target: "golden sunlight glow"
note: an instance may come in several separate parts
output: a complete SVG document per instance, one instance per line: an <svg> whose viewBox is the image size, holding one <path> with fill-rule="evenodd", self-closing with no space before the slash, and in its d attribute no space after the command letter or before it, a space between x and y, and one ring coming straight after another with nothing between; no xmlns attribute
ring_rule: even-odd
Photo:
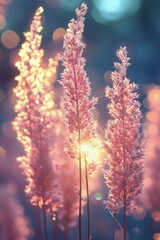
<svg viewBox="0 0 160 240"><path fill-rule="evenodd" d="M98 162L97 163L101 160L99 159L102 159L102 153L101 148L100 139L98 139L96 147L95 144L83 142L81 144L81 150L82 156L84 159L85 161L85 157L88 163L94 162Z"/></svg>
<svg viewBox="0 0 160 240"><path fill-rule="evenodd" d="M93 155L93 151L94 152L91 145L83 143L81 145L81 150L82 154L87 155Z"/></svg>
<svg viewBox="0 0 160 240"><path fill-rule="evenodd" d="M88 162L96 160L96 157L97 153L96 148L95 148L91 145L90 144L82 143L81 146L81 150L82 156L87 158L87 161L90 161Z"/></svg>

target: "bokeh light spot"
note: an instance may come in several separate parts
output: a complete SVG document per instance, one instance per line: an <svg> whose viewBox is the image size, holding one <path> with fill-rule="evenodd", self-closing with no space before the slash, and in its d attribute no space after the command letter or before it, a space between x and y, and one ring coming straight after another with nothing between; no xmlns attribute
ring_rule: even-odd
<svg viewBox="0 0 160 240"><path fill-rule="evenodd" d="M134 227L132 230L134 234L138 235L139 233L140 235L140 229L138 227Z"/></svg>
<svg viewBox="0 0 160 240"><path fill-rule="evenodd" d="M153 218L155 222L160 222L160 211L154 211L152 214L152 218Z"/></svg>
<svg viewBox="0 0 160 240"><path fill-rule="evenodd" d="M12 127L12 122L10 121L6 121L8 122L3 123L2 127L2 131L5 136L11 138L15 135L15 133Z"/></svg>
<svg viewBox="0 0 160 240"><path fill-rule="evenodd" d="M156 233L153 235L153 239L156 240L160 240L160 233Z"/></svg>
<svg viewBox="0 0 160 240"><path fill-rule="evenodd" d="M6 154L6 153L5 149L1 146L0 147L0 161L1 161L5 160Z"/></svg>
<svg viewBox="0 0 160 240"><path fill-rule="evenodd" d="M20 39L17 33L11 30L8 30L4 32L1 37L2 44L7 48L10 49L15 48L18 44L20 40Z"/></svg>
<svg viewBox="0 0 160 240"><path fill-rule="evenodd" d="M154 122L158 122L159 120L159 114L157 112L153 111L149 111L146 113L146 117L147 121Z"/></svg>
<svg viewBox="0 0 160 240"><path fill-rule="evenodd" d="M153 136L157 135L159 131L159 129L157 125L153 123L151 125L151 122L148 126L147 124L147 131L150 135L150 137Z"/></svg>
<svg viewBox="0 0 160 240"><path fill-rule="evenodd" d="M56 214L53 214L52 220L55 221L56 221Z"/></svg>
<svg viewBox="0 0 160 240"><path fill-rule="evenodd" d="M102 194L100 192L96 192L98 193L95 193L95 199L98 201L102 200Z"/></svg>
<svg viewBox="0 0 160 240"><path fill-rule="evenodd" d="M5 27L7 23L6 24L6 20L4 16L0 14L0 30L1 30Z"/></svg>
<svg viewBox="0 0 160 240"><path fill-rule="evenodd" d="M155 87L155 88L149 90L148 94L148 98L149 102L151 102L153 104L157 104L159 107L160 103L160 88L159 87Z"/></svg>
<svg viewBox="0 0 160 240"><path fill-rule="evenodd" d="M97 137L97 147L95 147L95 142L94 144L92 143L82 142L81 145L81 150L82 156L84 159L85 160L85 158L88 164L90 163L91 164L90 167L95 167L95 171L96 169L96 163L98 164L100 161L102 152L101 154L101 139ZM85 162L84 160L82 166L85 167Z"/></svg>
<svg viewBox="0 0 160 240"><path fill-rule="evenodd" d="M11 0L2 0L0 1L1 5L6 5L11 3Z"/></svg>
<svg viewBox="0 0 160 240"><path fill-rule="evenodd" d="M146 212L144 208L140 207L139 206L133 214L132 213L133 218L137 220L141 220L145 218L146 216Z"/></svg>
<svg viewBox="0 0 160 240"><path fill-rule="evenodd" d="M92 15L95 20L102 23L109 21L117 20L123 17L133 14L138 11L141 5L141 0L127 1L129 0L113 0L115 1L109 0L102 0L96 1L98 0L93 0L94 7L95 7L92 12Z"/></svg>
<svg viewBox="0 0 160 240"><path fill-rule="evenodd" d="M65 34L66 30L63 28L59 28L57 29L53 32L52 39L55 41L61 40L62 39L64 34Z"/></svg>
<svg viewBox="0 0 160 240"><path fill-rule="evenodd" d="M9 58L10 63L14 66L15 66L15 63L18 62L19 58L18 53L18 49L13 49L15 50L10 51Z"/></svg>

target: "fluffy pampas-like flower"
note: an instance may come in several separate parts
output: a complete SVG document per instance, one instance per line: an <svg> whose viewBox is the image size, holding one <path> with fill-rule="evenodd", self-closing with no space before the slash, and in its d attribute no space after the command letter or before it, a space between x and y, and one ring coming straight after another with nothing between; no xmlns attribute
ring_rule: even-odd
<svg viewBox="0 0 160 240"><path fill-rule="evenodd" d="M84 69L85 64L85 60L82 56L83 51L85 46L82 40L82 35L84 28L84 15L86 14L87 8L86 4L83 3L80 8L76 10L77 19L72 19L69 24L67 31L64 37L64 46L63 44L64 52L62 55L62 63L65 68L62 74L62 79L61 84L63 85L62 108L64 112L68 133L68 138L66 142L66 151L70 158L78 159L80 147L85 144L92 145L96 147L95 143L96 129L97 124L93 119L93 110L97 101L96 97L89 100L90 92L91 92L89 80Z"/></svg>
<svg viewBox="0 0 160 240"><path fill-rule="evenodd" d="M64 42L63 47L64 51L62 54L62 63L64 67L64 70L61 76L61 83L63 87L62 105L62 109L64 113L66 126L68 134L65 146L66 152L70 159L74 159L74 161L79 162L79 180L80 184L79 189L79 239L81 240L81 215L82 201L81 203L82 195L82 171L87 172L85 175L87 183L88 180L88 175L90 170L93 173L96 168L96 163L94 158L89 161L88 154L88 147L90 146L92 149L97 148L97 133L96 131L97 125L93 118L93 110L97 100L96 98L89 99L91 91L89 80L86 73L84 69L85 65L85 60L82 55L84 50L85 45L82 41L82 35L84 28L84 17L86 13L87 9L87 5L84 3L82 3L81 7L76 9L76 13L77 19L72 19L69 24L67 31L64 37ZM87 202L89 208L89 190L87 189L88 200ZM88 185L86 182L86 186Z"/></svg>
<svg viewBox="0 0 160 240"><path fill-rule="evenodd" d="M36 12L30 27L30 31L24 34L26 39L19 52L20 60L16 65L20 73L16 78L18 84L14 90L14 92L17 98L17 102L15 107L15 111L17 114L13 123L13 126L17 134L18 140L22 143L25 152L25 156L17 158L26 177L27 184L25 191L30 196L32 204L40 207L49 205L51 209L56 209L57 203L59 202L58 189L58 180L57 176L58 170L57 168L58 164L54 157L54 142L56 138L56 127L59 117L59 111L55 109L55 104L53 100L54 93L52 89L53 80L56 73L57 61L50 59L47 67L44 67L44 63L42 59L44 54L43 50L40 48L42 36L39 34L42 30L41 15L43 11L43 7L39 7Z"/></svg>
<svg viewBox="0 0 160 240"><path fill-rule="evenodd" d="M110 103L108 105L109 113L113 119L108 121L107 127L105 135L106 141L105 145L106 155L106 160L105 162L109 169L104 170L104 175L109 192L108 201L105 202L106 206L110 209L113 214L118 213L123 207L124 211L124 225L126 215L131 213L135 210L136 204L136 200L141 191L143 183L143 157L144 153L143 148L144 139L143 135L140 131L141 123L141 118L140 103L136 99L138 98L137 87L136 83L130 83L130 80L126 76L127 67L129 66L129 59L127 56L127 52L126 47L120 47L116 54L121 63L114 63L115 71L111 75L113 86L112 88L108 87L106 89L106 97L110 98Z"/></svg>

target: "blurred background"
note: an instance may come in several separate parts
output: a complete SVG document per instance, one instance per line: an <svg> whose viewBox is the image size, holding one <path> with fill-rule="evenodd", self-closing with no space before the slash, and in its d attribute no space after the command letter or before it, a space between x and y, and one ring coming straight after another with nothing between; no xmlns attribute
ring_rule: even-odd
<svg viewBox="0 0 160 240"><path fill-rule="evenodd" d="M128 77L139 85L140 99L144 115L146 111L146 95L148 90L151 86L160 84L160 0L86 0L88 7L85 24L84 39L86 46L84 55L87 60L86 65L86 70L91 82L92 94L100 99L97 108L97 117L103 133L107 119L106 100L104 92L105 85L110 83L110 73L113 69L113 62L117 61L115 53L119 46L126 46L128 50L128 54L131 58L131 65L128 70ZM18 72L15 66L18 56L19 49L24 40L23 32L28 31L33 16L36 9L40 6L44 6L43 23L43 33L42 47L45 51L45 60L49 57L53 57L62 49L63 35L70 19L75 16L74 10L82 1L76 0L0 0L0 186L6 186L17 194L19 203L23 206L26 217L30 219L31 235L36 228L34 221L34 208L30 205L29 200L24 193L25 180L15 158L23 153L22 147L16 139L15 133L12 129L11 123L14 118L14 106L15 100L12 91L16 84L14 79ZM91 203L92 207L91 212L93 239L98 240L111 239L112 233L111 231L113 219L102 203L107 196L107 192L104 187L104 183L101 183L95 192L91 193ZM160 228L160 223L154 222L150 211L146 210L143 206L140 206L138 212L128 218L127 224L129 240L143 240L160 239L158 232ZM70 240L75 239L77 229L73 228ZM121 232L117 226L117 239L122 239ZM57 83L56 87L60 98L61 89ZM58 73L62 73L62 68L60 65ZM56 79L60 79L60 74L58 74ZM35 236L28 238L33 240ZM121 222L121 215L118 220ZM0 195L4 192L0 190Z"/></svg>

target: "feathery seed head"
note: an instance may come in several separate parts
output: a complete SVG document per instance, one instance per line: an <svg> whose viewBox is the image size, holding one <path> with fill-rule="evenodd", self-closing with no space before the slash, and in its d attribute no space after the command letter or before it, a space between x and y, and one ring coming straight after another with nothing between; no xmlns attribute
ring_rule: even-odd
<svg viewBox="0 0 160 240"><path fill-rule="evenodd" d="M94 120L92 110L93 110L98 99L94 98L89 100L91 90L90 87L90 83L85 70L84 69L85 64L85 60L82 55L85 46L82 40L82 35L84 28L84 17L87 10L87 6L83 3L79 10L77 7L76 11L77 19L72 19L68 25L68 29L64 37L64 43L63 45L64 51L62 54L62 63L64 67L64 70L61 76L62 80L61 83L63 87L62 108L65 116L65 120L67 127L68 135L68 139L66 143L66 151L70 158L77 159L79 151L79 143L83 144L84 143L88 145L97 147L96 141L97 137L96 129L98 124Z"/></svg>
<svg viewBox="0 0 160 240"><path fill-rule="evenodd" d="M18 139L22 144L26 155L17 159L26 176L27 183L26 188L26 193L30 196L32 204L41 206L43 204L54 203L53 199L57 199L58 197L57 193L59 193L58 189L57 174L57 164L54 158L54 145L53 141L57 138L56 130L56 125L59 120L59 111L55 108L55 104L53 100L54 94L53 89L52 91L53 78L56 73L57 65L57 60L49 59L48 66L44 67L43 58L44 53L40 47L41 43L41 37L40 33L42 29L41 22L41 15L44 10L40 7L36 12L33 20L31 24L30 31L25 34L26 40L22 45L22 47L19 52L20 57L20 61L16 63L16 65L20 73L16 78L18 84L14 90L14 92L17 98L17 102L15 108L17 115L13 123L13 126L17 134Z"/></svg>
<svg viewBox="0 0 160 240"><path fill-rule="evenodd" d="M113 213L117 213L126 203L128 215L131 213L136 205L136 200L141 190L143 183L143 157L144 153L143 149L144 137L140 131L141 123L140 124L141 116L140 105L137 100L138 96L137 91L137 85L130 83L130 81L126 76L127 67L129 66L129 59L127 56L127 52L126 47L120 47L116 54L121 63L115 63L114 65L116 69L111 75L113 86L112 88L108 87L106 89L106 95L110 100L108 107L109 112L112 117L112 120L108 121L105 135L106 141L105 145L106 155L106 163L108 166L108 170L103 171L106 182L109 189L109 194L108 201L104 203Z"/></svg>

